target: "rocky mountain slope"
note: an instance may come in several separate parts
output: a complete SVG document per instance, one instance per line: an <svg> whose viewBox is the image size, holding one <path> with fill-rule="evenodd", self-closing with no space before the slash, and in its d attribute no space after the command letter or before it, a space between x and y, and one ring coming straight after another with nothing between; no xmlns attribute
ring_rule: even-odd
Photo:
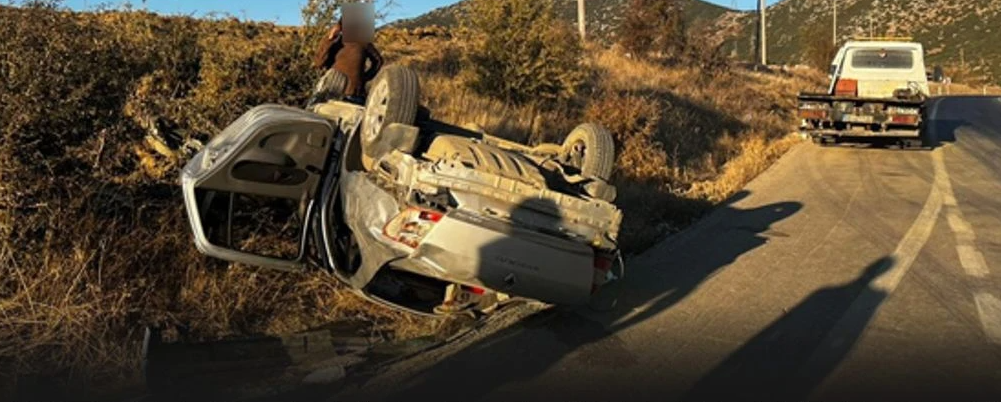
<svg viewBox="0 0 1001 402"><path fill-rule="evenodd" d="M856 36L909 36L925 45L929 65L939 64L946 66L957 76L961 75L968 81L999 81L1001 75L1001 0L837 0L839 20L838 34L839 44ZM803 62L808 37L819 35L830 37L832 33L832 0L783 0L769 8L769 60L774 63L794 64ZM757 15L753 12L738 12L700 0L685 0L687 19L691 28L704 28L708 25L726 44L725 50L739 60L751 60L755 48ZM630 0L588 0L588 23L594 38L606 41L612 40ZM459 18L465 0L412 19L398 21L392 25L409 28L431 25L454 26ZM575 1L560 2L560 12L569 21L576 21Z"/></svg>
<svg viewBox="0 0 1001 402"><path fill-rule="evenodd" d="M972 79L985 78L996 82L1001 72L1001 0L837 0L839 25L838 34L839 43L857 36L908 36L924 44L927 54L928 64L943 64L957 69L964 63L968 68L964 73ZM770 61L778 63L795 63L802 60L807 36L815 35L832 36L832 0L784 0L770 8L768 28ZM758 18L752 12L739 17L744 27L741 37L750 37ZM747 45L738 53L743 57L749 56ZM750 43L742 38L738 43Z"/></svg>
<svg viewBox="0 0 1001 402"><path fill-rule="evenodd" d="M631 0L587 0L587 8L588 30L599 40L612 40L615 31L623 19ZM394 22L393 26L404 28L412 28L431 25L452 26L456 25L466 1L462 0L455 4L434 10L415 18ZM710 23L728 14L729 9L699 0L682 0L685 4L685 12L690 23L699 24ZM568 21L576 23L577 19L577 3L572 1L559 1L557 7L560 14Z"/></svg>

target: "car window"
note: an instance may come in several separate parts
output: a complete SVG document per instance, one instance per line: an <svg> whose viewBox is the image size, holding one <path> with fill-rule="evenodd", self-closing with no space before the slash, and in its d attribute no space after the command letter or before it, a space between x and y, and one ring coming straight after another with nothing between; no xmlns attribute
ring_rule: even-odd
<svg viewBox="0 0 1001 402"><path fill-rule="evenodd" d="M859 69L911 69L914 64L914 57L912 51L900 49L860 49L853 52L852 61L852 67Z"/></svg>

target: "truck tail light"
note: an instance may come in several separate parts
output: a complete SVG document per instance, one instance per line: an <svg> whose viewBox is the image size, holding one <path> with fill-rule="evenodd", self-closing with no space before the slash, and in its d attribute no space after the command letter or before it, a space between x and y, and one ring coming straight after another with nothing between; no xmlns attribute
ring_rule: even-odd
<svg viewBox="0 0 1001 402"><path fill-rule="evenodd" d="M431 230L445 215L440 212L415 208L409 208L399 214L387 223L383 229L383 234L388 238L412 248L418 247L423 239Z"/></svg>
<svg viewBox="0 0 1001 402"><path fill-rule="evenodd" d="M853 79L839 79L835 86L835 96L857 96L858 88L858 81Z"/></svg>
<svg viewBox="0 0 1001 402"><path fill-rule="evenodd" d="M918 124L918 115L894 115L891 119L892 124L914 125Z"/></svg>
<svg viewBox="0 0 1001 402"><path fill-rule="evenodd" d="M827 112L823 110L799 109L800 118L805 119L822 120L827 118Z"/></svg>

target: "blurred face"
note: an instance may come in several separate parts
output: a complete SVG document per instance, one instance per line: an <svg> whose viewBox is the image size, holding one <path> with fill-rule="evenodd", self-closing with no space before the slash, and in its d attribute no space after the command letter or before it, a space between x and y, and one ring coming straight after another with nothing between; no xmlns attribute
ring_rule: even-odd
<svg viewBox="0 0 1001 402"><path fill-rule="evenodd" d="M371 42L374 38L374 25L375 15L373 3L347 3L342 8L342 17L343 37L346 42Z"/></svg>

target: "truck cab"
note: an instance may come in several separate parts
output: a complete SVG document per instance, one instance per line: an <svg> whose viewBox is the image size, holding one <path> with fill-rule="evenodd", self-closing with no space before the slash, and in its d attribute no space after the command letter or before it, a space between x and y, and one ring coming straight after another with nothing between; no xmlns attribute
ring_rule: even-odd
<svg viewBox="0 0 1001 402"><path fill-rule="evenodd" d="M828 92L833 95L863 98L884 98L889 99L898 98L900 91L907 91L916 96L926 96L930 95L924 59L923 47L920 43L883 40L852 40L841 47L831 65L830 71L831 83Z"/></svg>

